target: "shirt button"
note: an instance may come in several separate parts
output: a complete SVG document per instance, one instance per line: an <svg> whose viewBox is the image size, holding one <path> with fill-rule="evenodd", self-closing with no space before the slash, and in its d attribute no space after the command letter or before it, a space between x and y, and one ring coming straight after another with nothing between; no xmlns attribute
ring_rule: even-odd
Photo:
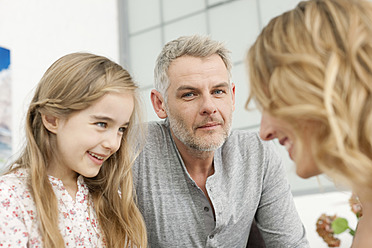
<svg viewBox="0 0 372 248"><path fill-rule="evenodd" d="M209 208L208 207L204 207L204 211L207 212L209 211Z"/></svg>
<svg viewBox="0 0 372 248"><path fill-rule="evenodd" d="M214 237L213 233L212 235L209 236L210 239L213 239Z"/></svg>

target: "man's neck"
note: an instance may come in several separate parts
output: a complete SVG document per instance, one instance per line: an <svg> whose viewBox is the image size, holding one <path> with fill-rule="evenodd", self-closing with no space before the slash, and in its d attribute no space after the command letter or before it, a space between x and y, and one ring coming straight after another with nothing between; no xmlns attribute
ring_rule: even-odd
<svg viewBox="0 0 372 248"><path fill-rule="evenodd" d="M186 145L175 137L173 136L176 146L190 175L195 173L199 174L203 174L207 175L213 167L214 151L201 151L190 147Z"/></svg>
<svg viewBox="0 0 372 248"><path fill-rule="evenodd" d="M195 180L194 176L195 177L201 178L201 177L205 178L205 180L211 175L214 173L213 158L214 160L214 152L203 152L202 154L198 153L196 157L194 153L186 152L182 152L180 151L181 156L184 162L186 168L191 177Z"/></svg>
<svg viewBox="0 0 372 248"><path fill-rule="evenodd" d="M180 154L183 160L185 166L190 176L202 191L209 201L211 206L214 214L214 208L207 191L206 186L206 182L208 177L214 174L214 151L202 151L194 149L185 145L178 139L174 138L175 143Z"/></svg>
<svg viewBox="0 0 372 248"><path fill-rule="evenodd" d="M185 166L188 172L193 179L198 185L198 186L202 188L201 186L205 187L205 183L207 178L214 173L213 163L214 155L214 151L201 151L190 147L185 145L181 141L176 138L174 138L175 143L180 154L183 160ZM199 185L200 182L203 185Z"/></svg>

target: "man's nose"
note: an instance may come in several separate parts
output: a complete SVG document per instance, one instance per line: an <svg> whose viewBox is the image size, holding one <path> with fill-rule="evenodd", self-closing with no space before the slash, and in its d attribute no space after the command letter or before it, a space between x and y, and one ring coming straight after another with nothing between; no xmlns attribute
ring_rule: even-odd
<svg viewBox="0 0 372 248"><path fill-rule="evenodd" d="M207 96L203 97L201 109L200 108L201 115L209 115L213 114L217 112L217 107L212 96Z"/></svg>

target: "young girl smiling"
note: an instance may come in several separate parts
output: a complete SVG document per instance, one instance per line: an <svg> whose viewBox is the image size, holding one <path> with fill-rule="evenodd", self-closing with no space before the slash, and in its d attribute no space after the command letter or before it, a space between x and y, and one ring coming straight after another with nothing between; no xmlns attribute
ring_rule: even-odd
<svg viewBox="0 0 372 248"><path fill-rule="evenodd" d="M24 150L5 175L0 177L0 242L3 246L24 247L146 247L146 234L144 222L135 204L133 191L131 167L137 145L133 142L142 131L138 130L139 107L137 87L127 71L117 64L104 57L86 53L74 53L65 56L56 61L46 72L39 83L27 113L26 132L27 141Z"/></svg>

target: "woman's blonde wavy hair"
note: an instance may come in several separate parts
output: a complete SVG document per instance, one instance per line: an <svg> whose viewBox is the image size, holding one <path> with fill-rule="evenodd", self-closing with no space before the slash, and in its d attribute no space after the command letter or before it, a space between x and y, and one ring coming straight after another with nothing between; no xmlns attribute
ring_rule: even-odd
<svg viewBox="0 0 372 248"><path fill-rule="evenodd" d="M246 107L253 98L258 106L272 115L291 123L301 141L301 128L306 123L311 123L317 125L312 131L312 140L303 142L310 142L313 157L318 167L338 183L345 183L352 187L365 187L372 188L372 2L357 0L312 0L299 3L296 8L273 19L263 30L247 54L246 61L250 82L250 93Z"/></svg>
<svg viewBox="0 0 372 248"><path fill-rule="evenodd" d="M26 126L26 145L21 155L15 162L12 170L19 168L26 168L30 170L29 187L35 202L40 223L41 232L43 236L44 247L64 247L64 241L58 227L58 206L56 198L48 178L47 169L56 146L55 135L47 130L42 123L41 114L56 116L62 118L66 118L73 112L83 110L87 108L107 93L112 92L125 92L133 95L135 103L134 110L130 120L129 126L125 132L119 150L106 161L95 178L84 178L93 199L95 209L102 230L103 230L107 247L125 247L132 246L147 247L147 239L144 221L136 205L132 177L131 167L138 151L138 136L143 133L139 124L141 120L138 88L127 71L119 65L104 57L86 53L74 53L64 56L51 65L42 78L37 87L27 113ZM120 188L121 196L117 193Z"/></svg>

